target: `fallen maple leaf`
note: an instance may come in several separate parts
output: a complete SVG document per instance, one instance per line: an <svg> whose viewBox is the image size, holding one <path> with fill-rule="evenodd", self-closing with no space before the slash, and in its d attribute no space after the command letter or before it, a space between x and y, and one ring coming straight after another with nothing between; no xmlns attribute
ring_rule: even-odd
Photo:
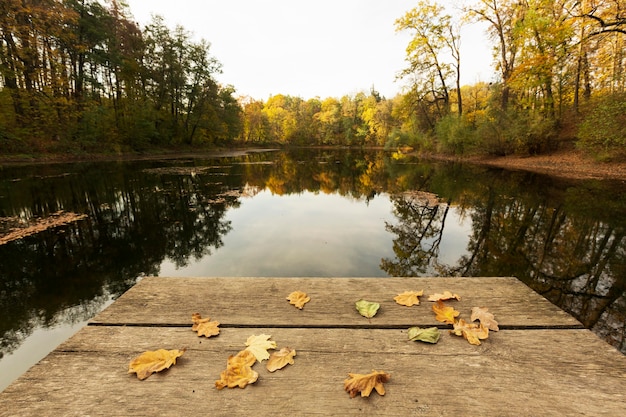
<svg viewBox="0 0 626 417"><path fill-rule="evenodd" d="M371 318L375 316L377 312L380 307L380 303L370 302L363 299L361 299L355 303L356 308L359 313L363 316L367 318Z"/></svg>
<svg viewBox="0 0 626 417"><path fill-rule="evenodd" d="M412 327L408 329L408 337L410 341L420 341L434 344L437 343L440 337L440 330L436 327L424 328L416 327Z"/></svg>
<svg viewBox="0 0 626 417"><path fill-rule="evenodd" d="M150 376L152 373L159 372L170 367L175 364L178 357L182 356L185 350L170 350L161 349L154 351L147 351L132 360L129 365L128 373L136 373L139 380L143 380Z"/></svg>
<svg viewBox="0 0 626 417"><path fill-rule="evenodd" d="M237 387L244 388L249 384L256 382L259 376L257 372L252 369L252 365L256 364L256 358L253 353L247 350L243 350L236 355L229 356L226 370L222 371L220 375L220 380L216 381L215 385L218 390L225 388L223 387L233 388Z"/></svg>
<svg viewBox="0 0 626 417"><path fill-rule="evenodd" d="M419 305L420 303L419 297L423 295L423 290L419 291L406 291L402 293L397 295L394 299L396 303L401 305L408 306Z"/></svg>
<svg viewBox="0 0 626 417"><path fill-rule="evenodd" d="M436 304L432 306L432 310L435 312L436 316L435 318L436 320L444 323L453 324L455 323L455 318L461 313L453 308L454 307L447 306L439 299Z"/></svg>
<svg viewBox="0 0 626 417"><path fill-rule="evenodd" d="M442 293L437 293L429 296L428 301L437 302L435 301L442 300L442 301L454 299L460 301L461 297L457 294L453 294L449 291L445 291Z"/></svg>
<svg viewBox="0 0 626 417"><path fill-rule="evenodd" d="M498 323L495 319L494 315L488 311L488 308L484 307L473 307L471 314L471 321L479 320L481 324L488 328L490 330L495 331L499 331Z"/></svg>
<svg viewBox="0 0 626 417"><path fill-rule="evenodd" d="M377 391L379 395L385 395L385 389L383 384L389 381L391 376L387 373L373 370L371 374L359 374L349 373L349 378L344 381L344 388L349 394L351 398L355 397L357 393L361 392L361 397L368 397L373 389Z"/></svg>
<svg viewBox="0 0 626 417"><path fill-rule="evenodd" d="M270 341L271 335L262 334L257 336L254 335L249 337L246 342L247 350L253 353L257 360L260 362L269 358L270 354L266 351L269 349L276 349L276 342Z"/></svg>
<svg viewBox="0 0 626 417"><path fill-rule="evenodd" d="M449 332L453 333L458 336L463 336L470 344L475 345L481 345L480 339L487 339L489 335L489 329L482 324L474 323L467 323L464 319L460 319L458 322L454 323L454 329Z"/></svg>
<svg viewBox="0 0 626 417"><path fill-rule="evenodd" d="M199 336L204 336L209 337L217 335L220 333L219 325L220 323L216 321L210 321L210 318L202 318L199 313L192 313L192 319L193 323L192 330L197 332Z"/></svg>
<svg viewBox="0 0 626 417"><path fill-rule="evenodd" d="M294 358L296 355L296 351L287 347L283 347L283 348L276 352L272 353L266 365L268 371L273 372L282 368L289 364L294 364Z"/></svg>
<svg viewBox="0 0 626 417"><path fill-rule="evenodd" d="M307 296L307 294L301 291L293 291L287 298L287 300L293 305L299 309L302 309L306 303L310 301L310 297Z"/></svg>

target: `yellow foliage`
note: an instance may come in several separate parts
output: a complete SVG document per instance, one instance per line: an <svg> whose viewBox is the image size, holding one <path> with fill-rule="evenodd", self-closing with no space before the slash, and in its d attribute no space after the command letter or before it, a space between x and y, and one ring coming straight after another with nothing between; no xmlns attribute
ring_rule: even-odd
<svg viewBox="0 0 626 417"><path fill-rule="evenodd" d="M182 356L185 350L170 350L160 349L156 351L146 351L131 361L129 365L128 373L136 373L139 380L143 380L150 376L152 373L159 372L170 367L175 364L178 357Z"/></svg>
<svg viewBox="0 0 626 417"><path fill-rule="evenodd" d="M444 323L453 324L455 323L455 317L459 316L460 312L455 310L453 307L447 306L439 299L436 304L432 306L432 310L436 313L436 320Z"/></svg>
<svg viewBox="0 0 626 417"><path fill-rule="evenodd" d="M222 371L220 375L220 380L216 381L215 385L218 390L225 388L223 387L233 388L237 387L244 388L249 384L256 382L259 376L257 372L252 369L252 365L256 364L256 359L253 353L247 350L243 350L237 354L228 358L226 370Z"/></svg>
<svg viewBox="0 0 626 417"><path fill-rule="evenodd" d="M283 347L279 351L272 353L266 365L267 371L272 372L281 369L289 364L294 364L295 361L294 358L296 355L296 351L287 347Z"/></svg>
<svg viewBox="0 0 626 417"><path fill-rule="evenodd" d="M423 295L423 290L419 291L406 291L394 297L395 303L402 305L407 306L420 305L419 297Z"/></svg>
<svg viewBox="0 0 626 417"><path fill-rule="evenodd" d="M344 381L344 388L349 394L351 398L355 397L357 393L361 393L361 397L368 397L373 389L377 391L379 395L385 395L385 389L383 384L389 381L391 376L385 372L373 370L371 374L359 374L349 373L349 378Z"/></svg>
<svg viewBox="0 0 626 417"><path fill-rule="evenodd" d="M299 309L303 309L304 305L308 302L310 301L310 297L307 296L307 294L301 291L293 291L287 298L287 300L293 305Z"/></svg>
<svg viewBox="0 0 626 417"><path fill-rule="evenodd" d="M199 313L192 313L192 319L193 323L192 330L197 332L199 336L204 336L209 337L217 335L220 333L219 325L220 323L216 321L210 321L210 318L202 318Z"/></svg>

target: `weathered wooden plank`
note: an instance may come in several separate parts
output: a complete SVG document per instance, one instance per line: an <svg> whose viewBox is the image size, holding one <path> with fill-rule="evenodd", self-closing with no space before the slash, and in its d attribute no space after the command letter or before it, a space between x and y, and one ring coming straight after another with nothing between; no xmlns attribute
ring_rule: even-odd
<svg viewBox="0 0 626 417"><path fill-rule="evenodd" d="M506 330L494 333L480 346L472 346L461 338L445 333L437 346L406 341L406 331L393 329L304 329L274 328L223 329L221 335L212 339L198 338L190 329L90 326L83 329L0 394L0 416L96 416L129 415L141 416L246 415L266 416L287 415L395 416L402 415L461 415L504 416L621 415L626 407L626 358L587 330ZM279 346L289 345L297 350L296 363L271 375L260 364L254 366L260 375L259 381L243 390L238 389L217 391L214 385L229 356L243 347L248 335L269 333ZM188 349L177 365L144 381L126 373L129 360L144 350L160 348L179 348L185 345ZM373 393L370 398L349 398L342 386L348 372L368 372L373 369L384 370L392 375L384 398Z"/></svg>
<svg viewBox="0 0 626 417"><path fill-rule="evenodd" d="M474 306L488 307L503 328L546 327L582 328L580 323L515 278L174 278L150 277L144 279L123 295L112 305L92 320L92 324L142 324L187 325L193 312L198 312L220 322L224 326L349 327L381 328L438 325L431 310L432 303L427 301L427 295L447 290L458 293L462 298L460 302L449 302L467 318ZM355 313L354 302L362 298L382 303L379 312L370 322ZM392 297L407 290L425 290L421 306L403 307L396 304ZM312 299L301 312L286 302L287 295L296 290L305 291Z"/></svg>

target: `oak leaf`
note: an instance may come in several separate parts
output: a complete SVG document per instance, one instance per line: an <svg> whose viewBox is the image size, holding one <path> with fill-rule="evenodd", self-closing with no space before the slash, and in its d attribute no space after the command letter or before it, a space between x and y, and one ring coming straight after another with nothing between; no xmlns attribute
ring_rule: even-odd
<svg viewBox="0 0 626 417"><path fill-rule="evenodd" d="M437 343L440 338L440 332L437 327L423 328L417 327L413 327L408 329L408 337L410 341L420 341L434 344Z"/></svg>
<svg viewBox="0 0 626 417"><path fill-rule="evenodd" d="M458 336L463 336L470 344L475 345L481 345L480 339L487 339L489 335L489 329L482 324L474 323L467 323L464 319L460 319L458 322L454 323L454 329L449 332L453 333Z"/></svg>
<svg viewBox="0 0 626 417"><path fill-rule="evenodd" d="M435 305L432 306L432 310L435 312L436 316L435 318L436 320L444 323L453 324L455 323L455 317L459 316L460 312L455 310L453 307L447 306L440 300L438 300Z"/></svg>
<svg viewBox="0 0 626 417"><path fill-rule="evenodd" d="M495 319L494 315L488 311L488 308L484 307L473 307L472 310L470 320L472 321L479 320L481 324L488 328L490 330L495 331L499 331L498 323Z"/></svg>
<svg viewBox="0 0 626 417"><path fill-rule="evenodd" d="M276 348L276 341L270 341L271 335L262 334L257 336L255 335L249 337L246 342L247 350L253 353L256 358L259 362L266 360L270 357L270 355L267 350Z"/></svg>
<svg viewBox="0 0 626 417"><path fill-rule="evenodd" d="M362 397L368 397L373 389L377 391L379 395L385 395L385 389L383 384L389 381L391 376L385 372L373 370L371 374L359 374L349 373L349 378L344 381L344 388L349 394L351 398L354 398L359 391Z"/></svg>
<svg viewBox="0 0 626 417"><path fill-rule="evenodd" d="M296 355L296 351L287 347L283 347L278 351L272 353L266 365L267 371L272 372L281 369L289 364L294 364L294 358Z"/></svg>
<svg viewBox="0 0 626 417"><path fill-rule="evenodd" d="M359 313L363 316L367 318L371 318L375 316L377 312L380 307L380 303L370 302L363 299L361 299L355 303L356 308Z"/></svg>
<svg viewBox="0 0 626 417"><path fill-rule="evenodd" d="M441 300L443 301L455 299L459 301L461 300L461 297L457 294L452 294L449 290L448 292L447 290L442 293L438 293L430 295L428 299L428 301L437 302L435 301Z"/></svg>
<svg viewBox="0 0 626 417"><path fill-rule="evenodd" d="M253 353L247 350L243 350L236 355L229 356L226 370L222 371L220 375L220 380L216 381L215 385L218 390L220 390L226 387L231 388L239 387L240 388L244 388L249 384L256 382L259 376L257 372L252 369L252 365L256 364L256 358Z"/></svg>
<svg viewBox="0 0 626 417"><path fill-rule="evenodd" d="M185 350L169 350L161 349L154 351L147 351L130 361L128 373L136 373L139 380L143 380L150 376L152 373L159 372L170 367L175 364L178 357L182 356Z"/></svg>
<svg viewBox="0 0 626 417"><path fill-rule="evenodd" d="M401 305L408 306L419 305L420 303L419 297L423 295L423 290L419 291L406 291L402 293L397 295L394 299L396 303Z"/></svg>
<svg viewBox="0 0 626 417"><path fill-rule="evenodd" d="M310 297L305 293L301 291L293 291L287 298L287 300L293 305L299 309L303 309L304 305L308 302L310 301Z"/></svg>
<svg viewBox="0 0 626 417"><path fill-rule="evenodd" d="M220 323L216 321L210 321L210 318L202 318L199 313L192 313L192 319L193 323L192 330L197 332L199 336L204 336L209 337L217 335L220 333L219 325Z"/></svg>

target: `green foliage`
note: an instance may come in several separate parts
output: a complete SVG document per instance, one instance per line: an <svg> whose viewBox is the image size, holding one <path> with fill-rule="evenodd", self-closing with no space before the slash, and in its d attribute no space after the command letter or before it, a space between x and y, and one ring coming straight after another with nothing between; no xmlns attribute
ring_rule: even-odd
<svg viewBox="0 0 626 417"><path fill-rule="evenodd" d="M469 152L474 148L476 140L476 132L472 125L467 121L465 117L458 117L458 115L448 115L441 119L437 124L435 129L438 142L438 150L447 153L451 153L457 155L463 155Z"/></svg>
<svg viewBox="0 0 626 417"><path fill-rule="evenodd" d="M583 120L579 130L579 141L576 145L580 148L590 152L598 158L606 160L612 157L619 158L626 158L626 94L622 93L604 97L597 102Z"/></svg>

